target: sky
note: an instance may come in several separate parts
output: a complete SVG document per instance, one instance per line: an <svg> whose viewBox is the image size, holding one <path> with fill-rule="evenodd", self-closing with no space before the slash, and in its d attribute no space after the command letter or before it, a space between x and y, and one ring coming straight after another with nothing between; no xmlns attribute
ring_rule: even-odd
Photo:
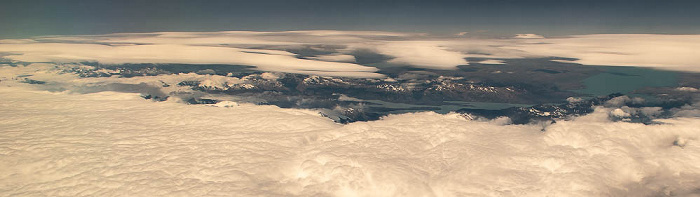
<svg viewBox="0 0 700 197"><path fill-rule="evenodd" d="M207 1L157 0L147 1L125 0L121 1L101 0L72 0L60 1L38 0L4 0L0 5L0 39L19 38L47 35L99 34L129 32L251 30L258 31L315 30L365 30L432 33L437 34L454 34L460 32L469 32L488 35L505 35L521 33L534 33L549 36L612 33L698 34L700 29L700 2L671 0L667 1L569 1L538 0L532 1L494 1L476 0L454 1L402 1L388 0L380 1L358 0L352 1L322 0L301 0L295 1L277 0L235 1L211 0Z"/></svg>

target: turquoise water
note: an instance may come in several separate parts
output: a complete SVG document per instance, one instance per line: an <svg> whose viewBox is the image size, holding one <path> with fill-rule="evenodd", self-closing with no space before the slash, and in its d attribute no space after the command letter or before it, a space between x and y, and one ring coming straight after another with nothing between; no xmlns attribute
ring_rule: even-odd
<svg viewBox="0 0 700 197"><path fill-rule="evenodd" d="M677 73L670 71L666 71L634 67L608 67L604 73L597 74L582 81L586 88L578 90L574 90L574 92L591 95L591 96L602 95L606 95L614 93L627 93L645 87L654 87L677 86Z"/></svg>
<svg viewBox="0 0 700 197"><path fill-rule="evenodd" d="M479 109L494 110L498 110L505 109L513 107L529 107L533 105L531 104L526 104L506 103L502 103L480 102L474 102L452 101L445 101L448 103L460 104L460 108Z"/></svg>
<svg viewBox="0 0 700 197"><path fill-rule="evenodd" d="M677 73L672 71L666 71L635 67L605 67L604 72L590 77L582 81L586 88L572 91L591 96L608 95L614 93L619 93L628 94L635 90L646 87L654 87L677 86ZM392 113L412 112L421 111L434 111L438 113L446 113L466 108L473 109L499 110L514 107L529 107L533 105L529 104L498 103L480 102L446 101L447 105L418 105L402 103L396 103L378 100L362 100L375 107L381 107L395 109ZM428 107L434 110L424 109L417 109L416 108L424 108ZM639 95L633 94L631 95L644 97L648 95Z"/></svg>
<svg viewBox="0 0 700 197"><path fill-rule="evenodd" d="M474 102L452 101L446 101L446 103L450 103L454 105L417 105L401 103L396 103L378 100L362 100L369 103L374 106L398 109L392 112L406 112L429 111L433 111L444 114L461 109L467 108L470 109L476 109L497 110L504 109L512 107L528 107L533 105L525 104L497 103L481 102ZM416 107L431 107L439 109L437 110L409 110L407 108L413 108ZM402 109L407 109L407 110L400 110Z"/></svg>

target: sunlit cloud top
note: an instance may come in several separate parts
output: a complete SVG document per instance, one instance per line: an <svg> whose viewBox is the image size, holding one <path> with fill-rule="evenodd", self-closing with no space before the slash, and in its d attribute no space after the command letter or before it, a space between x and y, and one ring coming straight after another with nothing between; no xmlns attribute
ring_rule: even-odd
<svg viewBox="0 0 700 197"><path fill-rule="evenodd" d="M3 58L23 62L98 62L104 64L147 63L215 64L253 66L259 70L331 76L366 77L372 78L381 77L376 66L356 62L357 51L364 51L386 57L385 64L413 67L446 70L481 62L499 62L510 59L548 57L566 58L560 61L589 65L622 66L639 66L670 70L700 72L698 49L700 45L700 35L605 34L547 38L533 34L520 34L505 38L475 38L459 36L436 36L428 34L412 33L346 31L304 31L272 32L228 31L224 32L180 32L130 33L84 36L62 36L40 37L30 39L0 40L0 52ZM312 54L303 54L302 50L310 50ZM476 62L470 62L469 58L477 58Z"/></svg>

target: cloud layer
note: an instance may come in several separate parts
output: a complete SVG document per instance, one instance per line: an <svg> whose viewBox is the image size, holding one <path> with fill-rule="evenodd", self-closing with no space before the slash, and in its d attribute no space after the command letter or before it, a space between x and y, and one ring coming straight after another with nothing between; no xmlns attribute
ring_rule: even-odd
<svg viewBox="0 0 700 197"><path fill-rule="evenodd" d="M376 68L347 63L330 62L309 60L296 58L293 54L281 51L265 50L245 50L234 48L222 47L165 44L159 45L125 45L111 46L92 44L34 43L30 44L4 45L3 48L10 52L22 51L22 55L10 55L5 58L28 62L71 62L94 61L107 64L142 63L173 63L196 64L222 64L255 66L262 70L308 74L361 77L377 77L382 76L373 72Z"/></svg>
<svg viewBox="0 0 700 197"><path fill-rule="evenodd" d="M586 35L567 38L537 39L533 41L504 48L521 50L533 55L542 56L554 56L559 57L576 58L572 62L588 65L636 66L647 67L669 70L674 70L700 72L700 36L696 35L656 35L634 34L622 34L618 35Z"/></svg>
<svg viewBox="0 0 700 197"><path fill-rule="evenodd" d="M355 63L354 52L360 50L374 52L388 57L387 63L434 69L454 69L460 65L468 65L466 58L477 58L494 61L516 58L547 57L571 58L570 62L589 65L638 66L672 70L700 72L699 57L700 35L650 35L642 34L586 35L558 38L546 38L532 34L519 34L512 38L494 39L482 39L459 36L444 37L421 34L382 32L328 31L255 32L241 31L226 32L178 32L132 33L85 36L57 36L18 40L0 40L0 53L6 59L29 62L68 62L95 61L107 64L138 63L228 64L254 66L261 70L308 74L375 78L383 76L376 73L377 68ZM321 54L303 54L291 53L305 47L320 50Z"/></svg>
<svg viewBox="0 0 700 197"><path fill-rule="evenodd" d="M700 119L692 116L661 120L664 124L649 125L609 121L611 115L630 113L611 102L609 108L600 107L592 114L552 124L543 133L541 125L504 125L508 118L489 121L464 119L460 114L412 113L389 116L377 121L336 124L314 111L224 102L214 105L184 105L174 98L164 102L154 102L141 98L139 94L105 91L86 94L40 91L35 88L53 85L68 87L122 80L111 78L77 79L68 74L54 75L47 71L52 66L39 64L25 67L2 66L0 82L0 115L0 155L0 194L10 196L73 196L82 195L105 196L311 196L315 195L351 196L696 196L700 187L700 132ZM14 82L17 74L31 74L34 80L52 79L56 81L40 86ZM194 75L174 75L131 79L149 81L202 77Z"/></svg>

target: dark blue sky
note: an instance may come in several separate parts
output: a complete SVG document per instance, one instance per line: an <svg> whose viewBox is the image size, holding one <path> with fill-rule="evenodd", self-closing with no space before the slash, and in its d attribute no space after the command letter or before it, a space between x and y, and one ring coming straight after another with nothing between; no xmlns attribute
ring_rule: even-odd
<svg viewBox="0 0 700 197"><path fill-rule="evenodd" d="M451 34L464 31L501 35L520 33L535 33L547 35L560 35L602 33L643 33L700 34L700 1L630 1L598 0L584 1L562 0L509 1L483 0L443 1L350 0L346 1L328 0L261 0L235 1L211 0L207 1L161 0L63 0L2 0L0 4L0 38L19 38L44 35L81 34L97 34L121 32L186 31L250 30L267 31L321 29L346 30L370 30L420 32Z"/></svg>

